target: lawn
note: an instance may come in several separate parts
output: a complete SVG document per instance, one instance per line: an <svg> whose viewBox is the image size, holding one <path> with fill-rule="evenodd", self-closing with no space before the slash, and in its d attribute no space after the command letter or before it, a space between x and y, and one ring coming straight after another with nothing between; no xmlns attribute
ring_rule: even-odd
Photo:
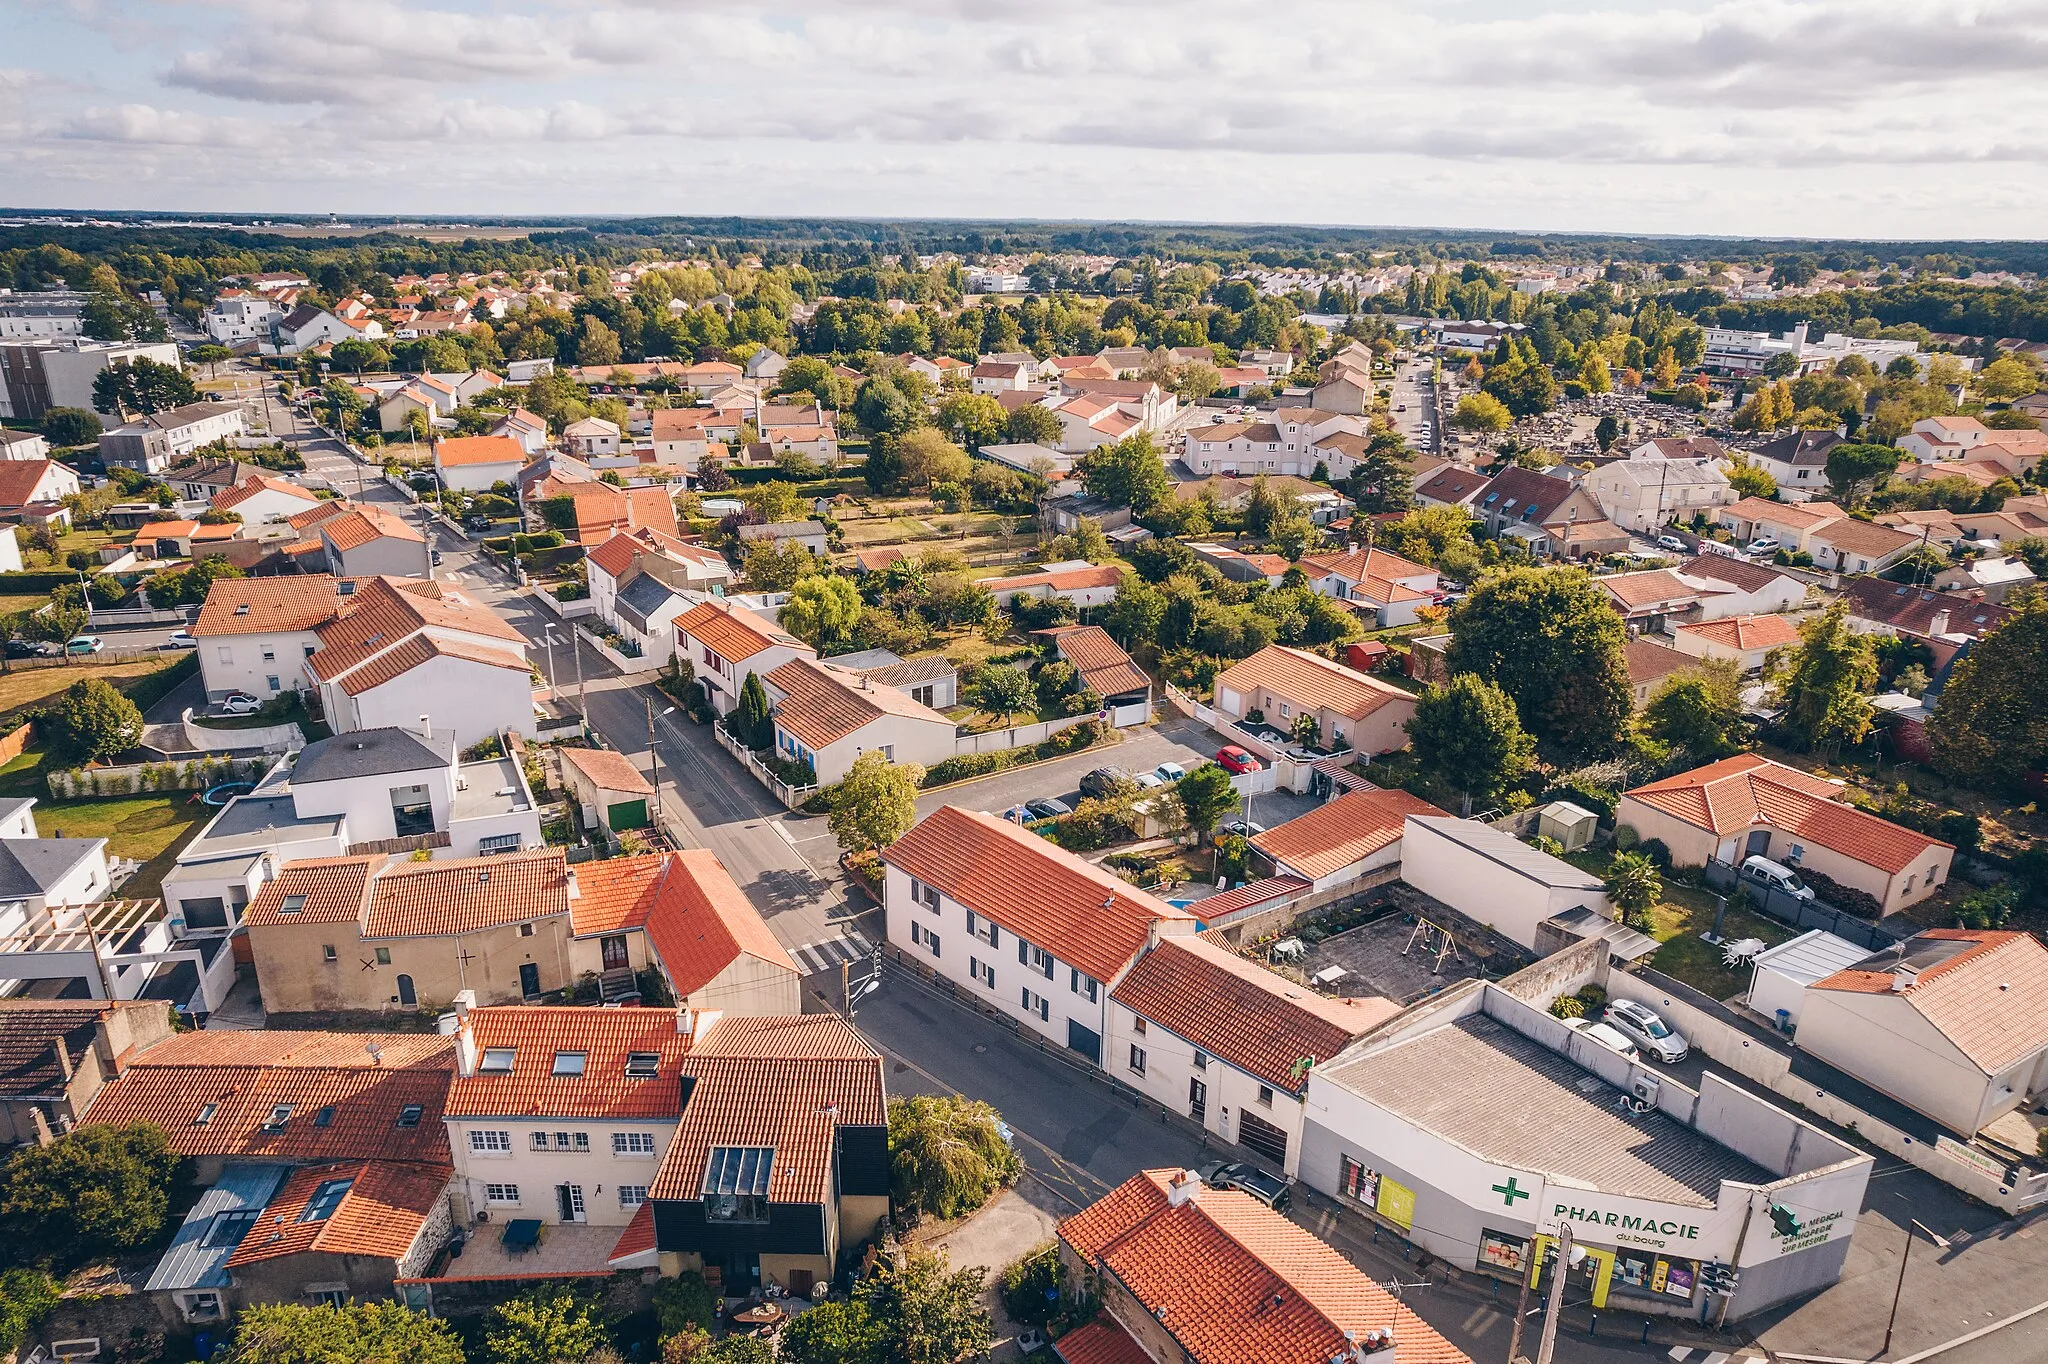
<svg viewBox="0 0 2048 1364"><path fill-rule="evenodd" d="M107 680L125 692L132 690L136 683L166 665L163 661L149 660L115 664L83 663L27 667L16 659L8 670L0 673L0 716L6 716L17 710L42 704L77 681L97 677Z"/></svg>
<svg viewBox="0 0 2048 1364"><path fill-rule="evenodd" d="M0 795L36 797L34 812L38 831L44 837L107 838L109 854L137 859L145 865L119 892L122 898L139 899L159 896L164 878L175 863L176 855L211 812L197 801L198 792L179 792L101 799L51 801L41 776L45 753L32 748L0 768Z"/></svg>
<svg viewBox="0 0 2048 1364"><path fill-rule="evenodd" d="M1747 966L1731 970L1723 965L1721 946L1705 943L1699 936L1712 930L1717 906L1717 894L1704 888L1680 885L1666 876L1663 900L1649 910L1647 932L1664 945L1649 960L1649 966L1721 1001L1746 990L1751 975ZM1722 920L1721 935L1726 941L1753 937L1773 946L1795 935L1790 926L1771 918L1744 911L1731 903ZM1589 849L1567 855L1566 860L1593 874L1605 876L1609 854Z"/></svg>

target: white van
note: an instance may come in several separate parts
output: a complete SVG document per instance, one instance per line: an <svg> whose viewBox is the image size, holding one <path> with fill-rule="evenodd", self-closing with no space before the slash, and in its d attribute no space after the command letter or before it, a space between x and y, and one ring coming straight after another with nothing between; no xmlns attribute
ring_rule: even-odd
<svg viewBox="0 0 2048 1364"><path fill-rule="evenodd" d="M1741 865L1740 876L1742 881L1771 889L1799 900L1810 901L1817 898L1813 889L1801 881L1792 869L1761 856L1751 856Z"/></svg>
<svg viewBox="0 0 2048 1364"><path fill-rule="evenodd" d="M1698 541L1698 553L1739 559L1743 557L1743 553L1738 547L1722 542L1702 537Z"/></svg>

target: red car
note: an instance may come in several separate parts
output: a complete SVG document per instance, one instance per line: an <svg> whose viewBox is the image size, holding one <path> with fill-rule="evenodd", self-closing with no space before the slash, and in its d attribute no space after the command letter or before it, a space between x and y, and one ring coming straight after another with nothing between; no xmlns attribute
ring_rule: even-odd
<svg viewBox="0 0 2048 1364"><path fill-rule="evenodd" d="M1258 760L1242 748L1233 745L1224 747L1216 754L1216 761L1228 771L1234 774L1243 774L1260 770L1260 764Z"/></svg>

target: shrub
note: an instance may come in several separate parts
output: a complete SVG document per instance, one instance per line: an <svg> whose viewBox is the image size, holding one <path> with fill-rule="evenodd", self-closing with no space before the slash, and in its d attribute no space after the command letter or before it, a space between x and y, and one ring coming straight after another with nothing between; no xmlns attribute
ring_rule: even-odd
<svg viewBox="0 0 2048 1364"><path fill-rule="evenodd" d="M1953 844L1960 853L1975 853L1981 845L1982 829L1980 817L1973 813L1951 812L1939 816L1936 832L1942 839Z"/></svg>
<svg viewBox="0 0 2048 1364"><path fill-rule="evenodd" d="M1672 857L1667 845L1660 839L1650 838L1639 841L1636 851L1649 858L1660 870L1668 870L1672 864Z"/></svg>
<svg viewBox="0 0 2048 1364"><path fill-rule="evenodd" d="M1023 1172L1023 1163L1000 1131L997 1112L988 1104L958 1096L919 1096L901 1099L890 1105L888 1135L895 1203L899 1209L949 1219L978 1210L1000 1189L1013 1185Z"/></svg>
<svg viewBox="0 0 2048 1364"><path fill-rule="evenodd" d="M1621 824L1616 826L1613 837L1616 849L1620 851L1629 851L1635 849L1641 841L1640 836L1633 826Z"/></svg>
<svg viewBox="0 0 2048 1364"><path fill-rule="evenodd" d="M662 1278L655 1287L653 1297L660 1333L664 1337L694 1329L708 1330L716 1323L718 1299L700 1273L686 1272L674 1278Z"/></svg>
<svg viewBox="0 0 2048 1364"><path fill-rule="evenodd" d="M1585 1014L1584 1004L1575 996L1566 995L1559 997L1552 1002L1549 1011L1554 1017L1565 1020L1582 1018Z"/></svg>
<svg viewBox="0 0 2048 1364"><path fill-rule="evenodd" d="M1812 887L1818 897L1839 909L1867 918L1876 919L1882 916L1882 904L1872 895L1841 883L1824 874L1801 866L1797 871L1802 880Z"/></svg>
<svg viewBox="0 0 2048 1364"><path fill-rule="evenodd" d="M1996 886L1972 892L1964 897L1958 908L1958 920L1963 928L1980 930L2002 928L2021 905L2023 898L2020 887L2009 879Z"/></svg>
<svg viewBox="0 0 2048 1364"><path fill-rule="evenodd" d="M38 1270L26 1269L11 1269L0 1273L0 1352L10 1351L20 1344L31 1329L55 1307L59 1299L59 1285L48 1275Z"/></svg>
<svg viewBox="0 0 2048 1364"><path fill-rule="evenodd" d="M1048 1324L1059 1308L1065 1276L1055 1243L1047 1242L1033 1250L1003 1271L997 1280L1005 1311L1011 1320L1024 1325L1042 1327Z"/></svg>

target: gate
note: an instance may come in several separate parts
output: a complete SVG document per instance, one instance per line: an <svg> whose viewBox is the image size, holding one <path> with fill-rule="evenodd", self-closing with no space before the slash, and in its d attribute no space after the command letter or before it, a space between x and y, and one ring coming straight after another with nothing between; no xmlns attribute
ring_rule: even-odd
<svg viewBox="0 0 2048 1364"><path fill-rule="evenodd" d="M1251 1112L1241 1110L1239 1116L1239 1143L1284 1169L1289 1144L1288 1133Z"/></svg>

